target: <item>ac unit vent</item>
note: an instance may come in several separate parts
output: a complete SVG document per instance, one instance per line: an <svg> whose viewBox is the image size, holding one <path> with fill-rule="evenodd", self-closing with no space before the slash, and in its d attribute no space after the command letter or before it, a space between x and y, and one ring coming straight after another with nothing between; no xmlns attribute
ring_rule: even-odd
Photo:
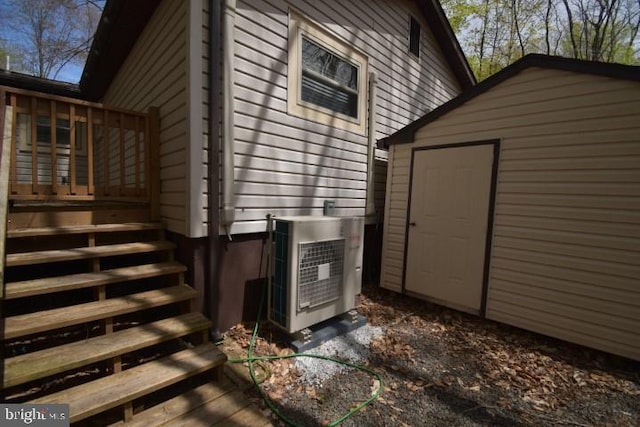
<svg viewBox="0 0 640 427"><path fill-rule="evenodd" d="M360 291L364 221L362 217L350 218L301 216L276 218L275 225L274 272L270 289L269 304L269 319L291 334L330 318L347 312L355 307L355 297Z"/></svg>
<svg viewBox="0 0 640 427"><path fill-rule="evenodd" d="M312 307L335 300L342 295L344 256L344 239L337 240L303 243L299 245L299 261L298 284L299 288L298 295L298 309Z"/></svg>

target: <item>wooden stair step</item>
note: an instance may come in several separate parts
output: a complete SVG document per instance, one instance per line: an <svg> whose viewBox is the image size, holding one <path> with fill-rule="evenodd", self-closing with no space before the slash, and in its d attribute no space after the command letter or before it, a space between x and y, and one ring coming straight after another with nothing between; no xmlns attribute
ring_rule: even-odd
<svg viewBox="0 0 640 427"><path fill-rule="evenodd" d="M174 250L175 246L172 242L164 241L139 242L78 248L61 250L51 250L9 254L6 257L6 266L8 267L37 264L77 260L141 253Z"/></svg>
<svg viewBox="0 0 640 427"><path fill-rule="evenodd" d="M166 319L104 335L6 359L4 363L4 387L9 387L81 367L176 338L180 337L209 328L211 323L201 313L190 313L183 315Z"/></svg>
<svg viewBox="0 0 640 427"><path fill-rule="evenodd" d="M136 266L120 268L91 273L85 273L24 281L7 283L5 285L5 299L12 299L36 295L40 295L76 289L105 285L127 281L180 273L187 271L185 266L176 262L161 262Z"/></svg>
<svg viewBox="0 0 640 427"><path fill-rule="evenodd" d="M133 232L137 231L158 230L164 229L162 222L149 222L147 223L129 223L107 224L67 226L51 227L24 228L7 231L7 238L16 238L42 236L80 234L98 233L119 232L129 231Z"/></svg>
<svg viewBox="0 0 640 427"><path fill-rule="evenodd" d="M52 330L111 317L117 316L167 304L189 300L197 296L197 292L188 285L178 285L119 297L36 312L8 317L4 321L4 339L9 339Z"/></svg>
<svg viewBox="0 0 640 427"><path fill-rule="evenodd" d="M188 413L217 400L237 389L228 379L224 378L220 381L207 383L143 411L134 415L132 419L126 423L122 421L112 424L113 427L117 426L136 427L146 427L159 426L170 423L173 423Z"/></svg>
<svg viewBox="0 0 640 427"><path fill-rule="evenodd" d="M116 407L202 372L221 366L226 360L226 356L211 342L194 348L185 350L151 362L75 387L45 396L29 403L66 403L70 405L70 422L75 422Z"/></svg>
<svg viewBox="0 0 640 427"><path fill-rule="evenodd" d="M215 427L243 427L247 426L258 427L266 427L274 425L265 417L255 405L252 404L245 407L231 416L216 424Z"/></svg>
<svg viewBox="0 0 640 427"><path fill-rule="evenodd" d="M119 422L111 426L125 427L194 426L251 426L259 427L271 425L269 421L248 398L227 380L217 382L211 382L184 393L172 399L134 415L132 420L128 422Z"/></svg>

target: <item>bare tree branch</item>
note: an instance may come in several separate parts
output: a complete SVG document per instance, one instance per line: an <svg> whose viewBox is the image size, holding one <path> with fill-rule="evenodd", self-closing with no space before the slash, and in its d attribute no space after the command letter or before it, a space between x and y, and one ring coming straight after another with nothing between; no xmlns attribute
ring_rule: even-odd
<svg viewBox="0 0 640 427"><path fill-rule="evenodd" d="M547 5L545 17L545 37L546 53L548 56L551 52L550 45L550 19L551 9L552 5L551 0L547 0Z"/></svg>
<svg viewBox="0 0 640 427"><path fill-rule="evenodd" d="M103 0L32 0L28 1L18 0L5 0L0 11L0 18L7 23L3 33L7 39L11 38L11 44L23 53L23 60L28 72L40 77L55 78L65 65L72 63L80 63L86 58L101 11Z"/></svg>
<svg viewBox="0 0 640 427"><path fill-rule="evenodd" d="M523 41L522 35L519 24L518 11L518 0L512 0L512 18L514 23L517 36L521 52L521 56L525 56L525 47Z"/></svg>

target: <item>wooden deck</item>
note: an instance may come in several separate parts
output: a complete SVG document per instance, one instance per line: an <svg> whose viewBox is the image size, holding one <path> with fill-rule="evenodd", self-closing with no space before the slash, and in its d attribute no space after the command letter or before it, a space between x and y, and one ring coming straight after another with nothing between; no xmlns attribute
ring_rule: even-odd
<svg viewBox="0 0 640 427"><path fill-rule="evenodd" d="M198 293L184 282L185 266L173 261L174 244L164 239L161 223L135 223L88 224L13 228L7 233L8 251L6 264L11 280L4 284L5 293L1 332L4 344L11 352L1 360L2 378L0 387L10 402L65 403L70 404L70 420L76 426L113 424L198 426L207 425L256 426L270 425L268 419L236 388L222 376L222 367L228 357L209 340L210 321L200 313L193 311L193 301ZM84 375L93 369L97 369L95 378ZM49 384L65 384L61 387L48 390ZM69 377L82 380L66 384ZM44 386L45 393L36 390Z"/></svg>
<svg viewBox="0 0 640 427"><path fill-rule="evenodd" d="M70 421L76 426L130 425L157 426L268 426L270 422L222 373L227 356L209 340L211 321L195 310L198 293L185 282L186 267L174 259L175 244L166 239L163 223L159 222L158 130L157 109L151 108L147 114L117 110L100 105L0 86L0 299L3 307L0 316L0 398L7 403L61 403L70 404Z"/></svg>
<svg viewBox="0 0 640 427"><path fill-rule="evenodd" d="M203 427L207 426L226 427L260 427L272 425L268 418L241 392L226 378L221 381L208 383L189 391L137 415L128 423L121 422L112 425L124 427L176 426Z"/></svg>

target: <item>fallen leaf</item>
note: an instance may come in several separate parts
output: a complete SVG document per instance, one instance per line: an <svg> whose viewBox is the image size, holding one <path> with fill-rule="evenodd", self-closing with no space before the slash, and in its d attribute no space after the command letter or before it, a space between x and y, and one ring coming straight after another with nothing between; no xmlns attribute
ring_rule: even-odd
<svg viewBox="0 0 640 427"><path fill-rule="evenodd" d="M371 388L371 394L372 396L379 390L380 386L380 381L377 379L375 379Z"/></svg>

